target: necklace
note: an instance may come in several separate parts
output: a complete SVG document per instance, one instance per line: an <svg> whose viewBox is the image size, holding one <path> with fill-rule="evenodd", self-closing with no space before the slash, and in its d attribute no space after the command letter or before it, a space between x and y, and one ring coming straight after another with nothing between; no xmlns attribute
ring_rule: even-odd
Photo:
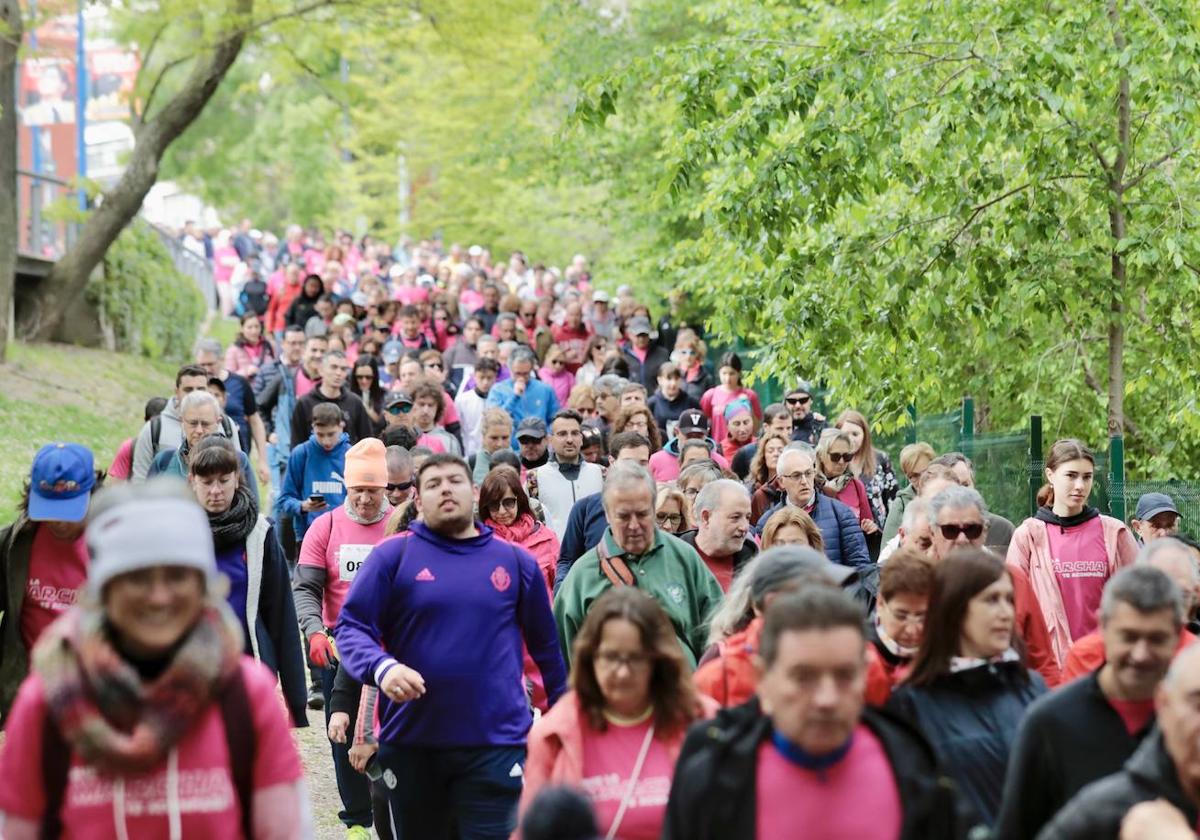
<svg viewBox="0 0 1200 840"><path fill-rule="evenodd" d="M611 712L606 709L602 713L606 721L614 725L627 727L630 726L635 726L645 722L653 715L654 711L653 705L649 705L643 712L638 715L630 717L622 716L615 713Z"/></svg>

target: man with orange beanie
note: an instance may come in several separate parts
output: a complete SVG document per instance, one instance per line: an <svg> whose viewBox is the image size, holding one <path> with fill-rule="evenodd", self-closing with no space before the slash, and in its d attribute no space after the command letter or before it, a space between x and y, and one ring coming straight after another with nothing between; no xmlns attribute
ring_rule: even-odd
<svg viewBox="0 0 1200 840"><path fill-rule="evenodd" d="M329 630L335 625L351 583L372 548L383 539L388 515L391 509L386 497L388 477L385 445L377 438L364 438L349 449L345 456L346 499L342 505L318 517L305 534L293 583L294 598L301 628L307 641L309 660L320 670L327 724L331 713L330 700L339 663ZM373 822L368 778L352 769L349 761L347 745L334 743L332 747L337 785L343 806L339 818L350 830L358 826L368 830Z"/></svg>

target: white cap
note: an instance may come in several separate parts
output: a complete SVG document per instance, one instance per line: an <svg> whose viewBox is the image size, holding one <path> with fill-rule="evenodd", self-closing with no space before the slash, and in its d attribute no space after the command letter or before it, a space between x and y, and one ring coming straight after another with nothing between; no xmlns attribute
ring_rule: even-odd
<svg viewBox="0 0 1200 840"><path fill-rule="evenodd" d="M98 598L110 579L123 574L157 566L181 566L195 569L205 575L208 591L214 591L218 573L208 517L196 502L177 496L164 495L156 498L132 498L104 510L87 527L86 538L91 556L88 579L89 590Z"/></svg>

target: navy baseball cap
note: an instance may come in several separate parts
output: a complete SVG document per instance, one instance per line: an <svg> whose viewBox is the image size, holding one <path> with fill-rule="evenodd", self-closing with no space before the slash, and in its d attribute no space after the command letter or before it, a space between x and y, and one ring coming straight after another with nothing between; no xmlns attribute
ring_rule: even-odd
<svg viewBox="0 0 1200 840"><path fill-rule="evenodd" d="M1141 521L1146 521L1161 513L1168 512L1180 515L1170 496L1163 493L1153 492L1144 494L1140 497L1137 504L1135 518Z"/></svg>
<svg viewBox="0 0 1200 840"><path fill-rule="evenodd" d="M533 417L527 417L522 420L518 426L516 434L517 440L528 439L541 440L545 438L547 434L547 427L545 423L541 418Z"/></svg>
<svg viewBox="0 0 1200 840"><path fill-rule="evenodd" d="M86 447L76 443L57 442L43 446L35 456L32 467L28 511L29 519L36 521L82 522L86 516L91 493L96 481L93 453Z"/></svg>

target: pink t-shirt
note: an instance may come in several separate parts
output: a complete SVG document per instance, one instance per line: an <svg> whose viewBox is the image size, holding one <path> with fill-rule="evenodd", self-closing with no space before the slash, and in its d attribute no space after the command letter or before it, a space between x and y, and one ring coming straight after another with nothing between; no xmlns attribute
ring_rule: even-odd
<svg viewBox="0 0 1200 840"><path fill-rule="evenodd" d="M1104 586L1110 572L1101 518L1097 516L1085 522L1064 530L1055 524L1047 523L1048 544L1054 572L1058 583L1072 638L1078 639L1098 629L1097 615Z"/></svg>
<svg viewBox="0 0 1200 840"><path fill-rule="evenodd" d="M183 837L242 838L240 805L229 768L230 760L220 707L214 702L177 745L178 775L173 774L178 794L171 790L171 800L177 801ZM47 804L42 784L41 745L46 706L41 679L34 674L22 685L6 727L7 739L0 757L0 812L28 820L40 820ZM262 665L244 656L241 665L256 737L253 785L255 791L301 779L302 769L276 689L276 677ZM64 836L76 840L110 840L114 835L114 782L84 765L79 755L73 755L61 811ZM166 763L146 775L124 778L124 836L141 840L167 840L169 833L168 775Z"/></svg>
<svg viewBox="0 0 1200 840"><path fill-rule="evenodd" d="M297 370L295 381L295 394L297 399L312 391L316 386L319 381L319 378L315 380L309 378L302 367Z"/></svg>
<svg viewBox="0 0 1200 840"><path fill-rule="evenodd" d="M678 477L680 472L678 456L664 449L653 454L649 461L649 470L657 482L662 483L675 481ZM711 456L712 460L725 471L730 469L729 461L718 452L712 451Z"/></svg>
<svg viewBox="0 0 1200 840"><path fill-rule="evenodd" d="M653 719L634 726L620 726L609 724L605 732L598 732L589 727L583 727L583 762L581 788L594 807L601 834L607 833L628 790L630 777ZM633 796L621 822L617 836L624 840L657 840L661 835L673 770L673 763L665 745L659 739L653 739L643 764Z"/></svg>
<svg viewBox="0 0 1200 840"><path fill-rule="evenodd" d="M116 479L129 480L132 469L132 454L134 439L130 438L125 440L118 448L108 472L108 477Z"/></svg>
<svg viewBox="0 0 1200 840"><path fill-rule="evenodd" d="M702 396L700 409L709 417L711 425L710 434L714 440L721 441L727 437L727 428L724 416L725 409L728 404L740 398L745 398L750 404L755 418L761 420L762 410L756 393L749 388L742 388L732 392L719 386L710 389Z"/></svg>
<svg viewBox="0 0 1200 840"><path fill-rule="evenodd" d="M882 745L869 729L860 724L856 729L850 750L840 762L824 772L817 772L800 767L783 756L769 738L759 748L757 767L756 810L757 837L775 840L898 840L903 822L903 813L895 777Z"/></svg>
<svg viewBox="0 0 1200 840"><path fill-rule="evenodd" d="M343 507L339 507L317 518L305 533L299 558L299 564L324 569L326 574L323 602L322 619L326 627L334 627L351 584L361 565L375 545L383 539L388 516L371 525L361 525L350 520Z"/></svg>
<svg viewBox="0 0 1200 840"><path fill-rule="evenodd" d="M67 610L75 604L86 581L89 557L85 539L82 535L75 540L68 542L56 538L47 527L38 526L32 541L25 597L22 605L20 621L22 639L27 649L31 649L44 630Z"/></svg>

